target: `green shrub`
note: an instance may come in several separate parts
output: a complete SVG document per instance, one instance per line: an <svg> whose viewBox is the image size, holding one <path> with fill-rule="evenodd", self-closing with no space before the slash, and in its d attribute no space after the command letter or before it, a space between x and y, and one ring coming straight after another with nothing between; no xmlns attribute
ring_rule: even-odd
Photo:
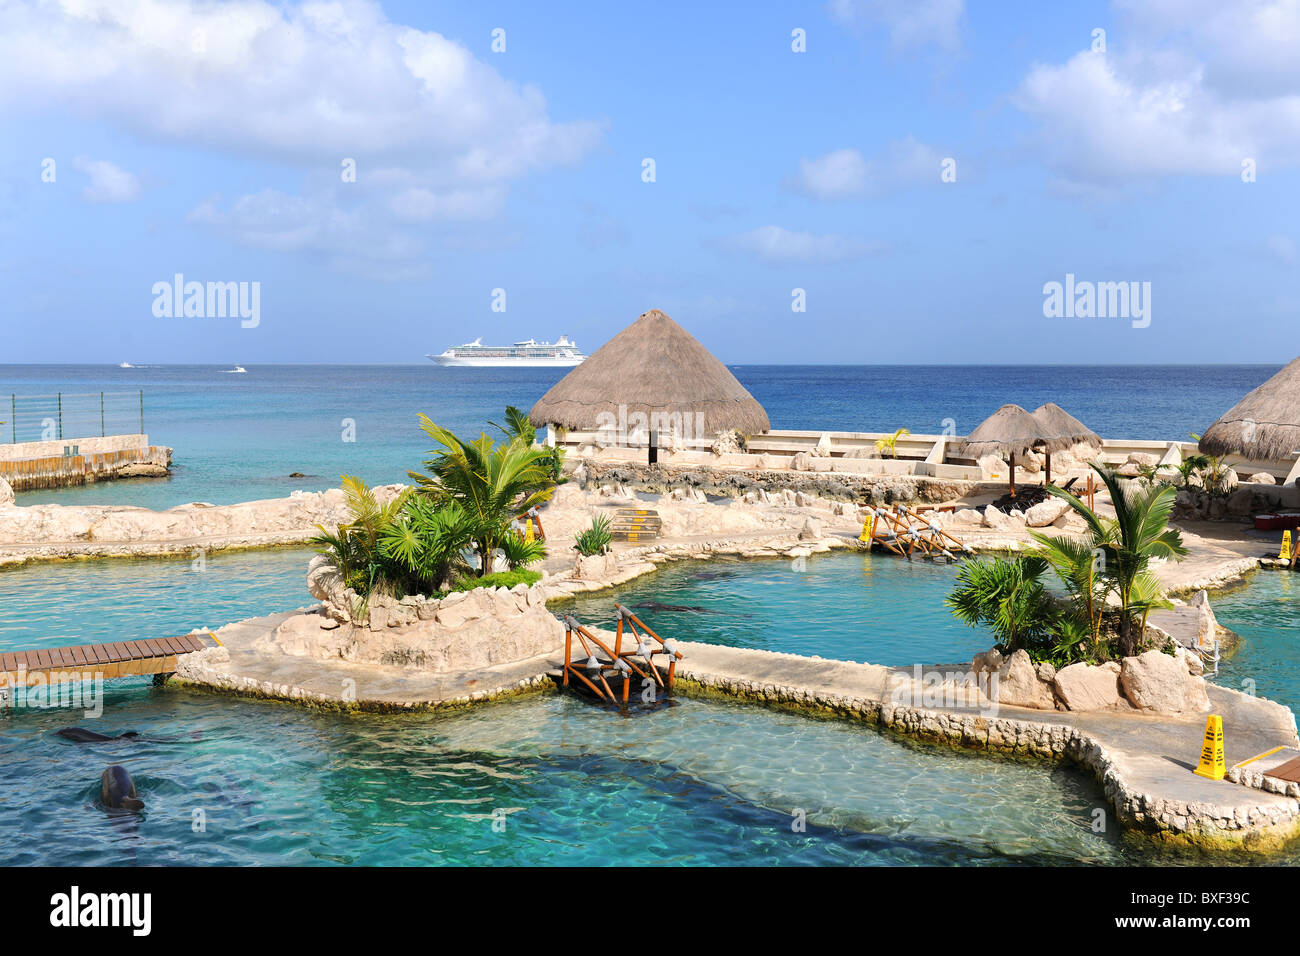
<svg viewBox="0 0 1300 956"><path fill-rule="evenodd" d="M528 540L522 535L518 533L513 533L506 536L501 543L501 551L510 570L515 570L546 558L547 550L545 544L539 539Z"/></svg>
<svg viewBox="0 0 1300 956"><path fill-rule="evenodd" d="M531 587L541 580L542 573L523 569L493 573L477 577L466 577L453 585L452 591L461 592L484 587L504 587L511 589L521 583L526 584Z"/></svg>
<svg viewBox="0 0 1300 956"><path fill-rule="evenodd" d="M598 516L592 520L591 526L578 534L575 539L574 547L582 556L592 556L606 553L609 549L612 540L611 523L607 516Z"/></svg>

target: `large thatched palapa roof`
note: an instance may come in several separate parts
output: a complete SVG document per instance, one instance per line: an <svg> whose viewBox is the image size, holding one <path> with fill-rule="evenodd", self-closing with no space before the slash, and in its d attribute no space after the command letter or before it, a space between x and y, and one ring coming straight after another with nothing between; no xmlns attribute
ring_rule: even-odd
<svg viewBox="0 0 1300 956"><path fill-rule="evenodd" d="M601 414L619 417L621 405L629 416L640 413L647 417L680 414L693 430L698 425L704 438L733 428L748 436L770 429L768 414L726 367L697 340L663 312L654 308L642 315L564 377L531 408L530 419L535 426L557 425L573 430L597 429Z"/></svg>
<svg viewBox="0 0 1300 956"><path fill-rule="evenodd" d="M1059 439L1065 439L1070 443L1083 442L1099 447L1103 440L1076 418L1054 403L1048 403L1039 407L1031 415L1039 423L1045 435L1049 435Z"/></svg>
<svg viewBox="0 0 1300 956"><path fill-rule="evenodd" d="M1049 433L1035 417L1017 404L1005 404L969 434L958 452L964 457L978 458L986 455L995 454L1001 456L1022 455L1035 448L1050 451L1058 451L1071 446L1073 441Z"/></svg>
<svg viewBox="0 0 1300 956"><path fill-rule="evenodd" d="M1255 461L1286 460L1300 448L1300 358L1296 358L1272 377L1250 392L1209 427L1200 440L1199 447L1202 452L1213 455L1235 454Z"/></svg>

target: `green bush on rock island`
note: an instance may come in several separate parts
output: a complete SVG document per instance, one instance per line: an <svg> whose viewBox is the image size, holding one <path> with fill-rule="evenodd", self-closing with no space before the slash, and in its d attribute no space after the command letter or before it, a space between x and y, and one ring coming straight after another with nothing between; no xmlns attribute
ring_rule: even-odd
<svg viewBox="0 0 1300 956"><path fill-rule="evenodd" d="M1145 637L1147 616L1152 609L1172 607L1149 564L1155 558L1180 560L1187 552L1179 532L1167 526L1177 491L1169 485L1124 479L1109 469L1094 465L1115 507L1115 518L1103 517L1069 492L1053 486L1047 490L1066 501L1087 526L1083 537L1050 536L1030 531L1038 546L1024 555L965 563L958 573L958 585L946 601L956 617L969 624L988 626L999 640L999 650L1009 653L1023 648L1035 662L1047 662L1058 668L1077 662L1101 663L1139 654L1150 647ZM1049 569L1054 572L1064 596L1053 595L1043 580Z"/></svg>
<svg viewBox="0 0 1300 956"><path fill-rule="evenodd" d="M333 563L343 582L366 602L376 593L398 598L413 595L436 597L452 591L536 583L541 573L525 569L547 555L543 542L527 539L515 529L515 522L552 495L561 478L562 456L557 450L535 445L536 433L523 414L513 407L507 409L502 442L482 432L475 441L465 441L421 414L420 426L438 445L423 462L425 472L408 472L416 483L383 502L361 478L344 475L341 484L354 519L331 530L320 525L312 543ZM498 555L504 560L507 571L492 573Z"/></svg>

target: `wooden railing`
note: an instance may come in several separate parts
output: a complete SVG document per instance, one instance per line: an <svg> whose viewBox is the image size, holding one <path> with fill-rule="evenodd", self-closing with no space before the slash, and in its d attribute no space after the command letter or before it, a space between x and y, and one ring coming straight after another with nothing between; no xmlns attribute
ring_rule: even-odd
<svg viewBox="0 0 1300 956"><path fill-rule="evenodd" d="M671 693L677 661L684 656L671 639L663 639L628 609L616 603L617 627L614 644L612 648L570 614L561 617L566 629L562 686L568 689L573 679L608 704L628 704L632 675L640 676L644 686L652 685L667 693ZM575 636L588 657L580 662L573 661L573 641ZM625 626L638 641L632 650L624 650ZM665 656L668 664L665 676L660 674L654 662L655 655ZM610 681L617 685L621 682L620 693L616 693Z"/></svg>

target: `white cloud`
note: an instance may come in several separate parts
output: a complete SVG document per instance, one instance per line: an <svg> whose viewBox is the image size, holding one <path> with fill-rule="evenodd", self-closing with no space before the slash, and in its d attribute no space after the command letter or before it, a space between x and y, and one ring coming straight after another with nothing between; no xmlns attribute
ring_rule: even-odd
<svg viewBox="0 0 1300 956"><path fill-rule="evenodd" d="M1165 46L1175 43L1190 50L1205 63L1205 82L1209 87L1228 93L1239 93L1249 96L1268 96L1295 91L1300 82L1300 3L1295 0L1236 0L1231 4L1215 0L1117 0L1115 7L1144 46Z"/></svg>
<svg viewBox="0 0 1300 956"><path fill-rule="evenodd" d="M934 45L945 51L955 51L961 46L960 25L964 12L964 0L829 0L828 6L831 17L844 25L855 28L883 25L888 31L892 45L897 49L902 50Z"/></svg>
<svg viewBox="0 0 1300 956"><path fill-rule="evenodd" d="M879 193L894 187L930 182L939 183L942 156L933 148L909 138L889 143L881 153L868 160L858 150L850 148L835 150L819 157L800 160L798 173L787 184L797 191L823 200L851 199Z"/></svg>
<svg viewBox="0 0 1300 956"><path fill-rule="evenodd" d="M504 206L506 196L505 187L495 185L486 187L463 188L440 191L421 186L415 186L397 193L389 201L390 210L398 220L415 223L438 220L447 221L462 221L490 219L496 216Z"/></svg>
<svg viewBox="0 0 1300 956"><path fill-rule="evenodd" d="M364 205L349 209L338 196L325 192L296 196L269 189L239 197L226 207L216 195L202 202L189 213L186 220L219 230L246 245L278 252L315 254L325 257L330 267L377 279L398 280L426 277L429 267L420 260L426 249L423 241L375 222Z"/></svg>
<svg viewBox="0 0 1300 956"><path fill-rule="evenodd" d="M774 225L766 225L732 237L726 243L732 248L749 254L765 262L774 264L802 262L831 262L857 259L883 252L886 248L884 243L855 237L832 234L819 235L805 232L796 232Z"/></svg>
<svg viewBox="0 0 1300 956"><path fill-rule="evenodd" d="M0 3L0 113L64 110L150 140L298 165L309 179L322 169L338 171L343 159L355 159L358 179L347 193L313 184L299 197L267 193L244 197L223 215L234 236L273 248L295 246L293 221L309 219L325 229L317 245L340 241L335 253L352 255L346 239L358 229L381 238L394 223L488 219L502 209L510 182L537 170L578 162L596 146L603 132L599 122L554 122L539 89L508 80L456 40L392 22L372 0L278 3L257 0L66 0L61 3ZM278 225L262 232L251 219L271 217ZM191 221L210 222L202 213Z"/></svg>
<svg viewBox="0 0 1300 956"><path fill-rule="evenodd" d="M0 8L0 97L17 106L65 106L163 141L256 153L302 162L362 156L397 157L460 181L497 181L529 169L577 160L596 144L600 128L591 122L553 123L539 90L508 81L458 43L439 34L391 23L377 4L364 0L276 5L260 0L174 0L67 0L61 5L7 4Z"/></svg>
<svg viewBox="0 0 1300 956"><path fill-rule="evenodd" d="M133 201L139 197L141 190L141 184L136 176L108 161L102 160L94 160L84 157L74 157L73 167L86 175L90 181L80 194L85 201L96 203L123 203Z"/></svg>
<svg viewBox="0 0 1300 956"><path fill-rule="evenodd" d="M855 198L865 194L871 178L870 166L857 149L846 148L833 151L817 158L800 160L799 171L792 184L798 190L821 199Z"/></svg>
<svg viewBox="0 0 1300 956"><path fill-rule="evenodd" d="M1124 2L1119 9L1133 19L1131 32L1111 31L1107 53L1080 52L1062 64L1035 64L1012 99L1017 107L1038 121L1037 144L1056 172L1081 184L1114 185L1148 177L1183 174L1240 175L1243 159L1254 159L1262 171L1300 164L1300 2L1262 3L1225 7L1191 0L1194 9L1161 1L1142 8Z"/></svg>

